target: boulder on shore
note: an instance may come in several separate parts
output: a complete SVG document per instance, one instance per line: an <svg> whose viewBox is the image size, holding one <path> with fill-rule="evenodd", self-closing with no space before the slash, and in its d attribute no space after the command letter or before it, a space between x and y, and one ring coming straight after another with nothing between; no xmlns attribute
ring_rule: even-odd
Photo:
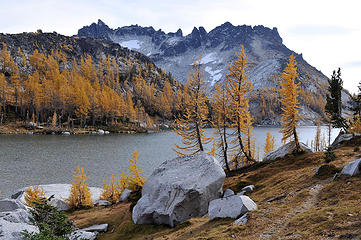
<svg viewBox="0 0 361 240"><path fill-rule="evenodd" d="M263 159L263 161L272 161L278 159L276 158L281 158L287 155L287 154L291 154L294 150L295 149L295 145L293 141L282 146L276 150L268 153ZM309 153L309 152L313 152L308 146L301 142L300 141L300 146L303 151Z"/></svg>
<svg viewBox="0 0 361 240"><path fill-rule="evenodd" d="M358 159L349 163L342 169L341 174L347 175L354 176L360 173L360 170L361 158L359 159Z"/></svg>
<svg viewBox="0 0 361 240"><path fill-rule="evenodd" d="M257 206L255 202L247 196L243 195L235 195L226 198L222 198L216 199L210 202L208 212L210 220L212 220L216 218L231 218L235 219L243 215L249 211L256 210Z"/></svg>
<svg viewBox="0 0 361 240"><path fill-rule="evenodd" d="M17 200L13 199L2 199L0 202L0 240L19 240L23 239L21 232L25 230L29 232L39 232L39 229L35 226L30 224L30 220L31 214L23 204Z"/></svg>
<svg viewBox="0 0 361 240"><path fill-rule="evenodd" d="M66 199L69 198L70 194L71 184L50 184L46 185L39 185L39 187L43 189L47 198L48 198L54 194L54 198L51 199L50 204L50 205L58 207L59 210L65 210L69 209ZM93 187L89 187L91 194L92 201L94 202L99 199L103 190L102 188ZM11 198L15 198L25 205L25 192L27 188L24 188L19 190L11 196L13 197Z"/></svg>
<svg viewBox="0 0 361 240"><path fill-rule="evenodd" d="M141 198L133 209L132 218L135 224L165 224L172 227L182 222L194 217L200 217L207 214L209 202L222 196L222 188L225 177L225 172L219 163L213 156L203 153L199 153L194 155L179 157L163 162L152 174L143 186Z"/></svg>

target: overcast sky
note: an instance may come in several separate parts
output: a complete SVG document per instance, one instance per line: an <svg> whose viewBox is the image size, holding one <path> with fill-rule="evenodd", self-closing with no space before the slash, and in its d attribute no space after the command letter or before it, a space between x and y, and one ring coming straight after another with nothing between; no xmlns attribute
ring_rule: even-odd
<svg viewBox="0 0 361 240"><path fill-rule="evenodd" d="M152 0L36 0L0 0L1 4L0 13L0 32L9 33L15 33L33 31L40 29L44 31L54 31L66 35L76 34L79 28L101 19L110 27L114 28L134 24L145 26L153 26L156 30L160 28L166 32L175 32L178 28L182 29L184 34L190 33L193 27L203 26L208 31L221 24L228 21L235 25L263 25L271 28L276 26L286 46L298 53L302 53L305 60L329 77L334 69L341 67L345 87L352 92L357 92L357 86L361 79L361 5L360 1L354 0L337 1L333 0L304 0L300 1L268 0L185 0L178 1Z"/></svg>

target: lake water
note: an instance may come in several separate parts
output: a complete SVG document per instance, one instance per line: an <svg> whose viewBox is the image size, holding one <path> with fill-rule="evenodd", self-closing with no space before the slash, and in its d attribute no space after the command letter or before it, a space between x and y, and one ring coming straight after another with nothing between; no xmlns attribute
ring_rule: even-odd
<svg viewBox="0 0 361 240"><path fill-rule="evenodd" d="M1 197L8 197L16 190L25 186L41 184L62 183L70 183L72 179L72 171L79 165L85 169L89 177L88 182L88 186L102 186L104 180L110 177L113 171L118 175L122 170L127 171L129 162L128 161L135 149L139 151L139 166L145 171L144 176L149 176L154 169L164 161L177 156L172 150L175 143L180 143L180 137L170 131L158 133L143 134L85 135L60 136L48 135L0 135L0 185ZM268 130L276 139L276 147L281 146L279 128L263 127L258 127L254 129L256 138L256 144L263 152L267 132ZM300 127L298 131L301 142L311 142L315 135L316 127ZM333 128L332 135L332 140L336 137L339 130ZM327 135L326 126L322 130L322 134ZM213 134L213 129L207 129L208 134ZM260 156L264 156L262 152Z"/></svg>

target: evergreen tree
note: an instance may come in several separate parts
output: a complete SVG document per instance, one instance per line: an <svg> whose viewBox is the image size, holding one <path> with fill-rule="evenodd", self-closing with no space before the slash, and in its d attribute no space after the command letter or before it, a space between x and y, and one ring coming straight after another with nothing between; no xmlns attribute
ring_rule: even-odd
<svg viewBox="0 0 361 240"><path fill-rule="evenodd" d="M295 144L294 152L300 152L300 146L296 129L298 126L297 122L300 118L298 111L299 107L299 103L298 99L299 93L299 83L296 85L295 81L298 76L297 69L297 63L293 54L292 54L287 65L282 74L282 79L280 92L282 97L281 100L283 113L281 114L282 118L282 126L281 133L283 134L282 141L286 141L288 139L292 137Z"/></svg>
<svg viewBox="0 0 361 240"><path fill-rule="evenodd" d="M251 82L247 78L246 70L248 62L243 45L241 45L241 49L240 53L237 53L237 58L228 69L230 71L226 76L226 86L227 92L231 98L231 103L232 119L233 123L231 127L235 129L235 137L232 141L233 149L236 153L236 158L240 158L242 153L246 159L248 163L255 162L254 158L252 155L250 147L247 147L247 145L251 144L250 137L250 133L251 119L249 111L249 102L247 96L251 90L253 86ZM246 141L242 138L245 133L246 135Z"/></svg>
<svg viewBox="0 0 361 240"><path fill-rule="evenodd" d="M328 89L329 93L326 96L327 104L326 102L325 110L326 112L330 117L331 122L333 127L338 128L344 128L342 129L346 131L347 129L347 125L346 121L342 116L342 97L343 81L341 77L341 70L339 67L337 71L333 71L333 73L331 77L332 78L328 80L329 85Z"/></svg>
<svg viewBox="0 0 361 240"><path fill-rule="evenodd" d="M204 145L209 143L212 141L212 137L207 137L204 131L205 124L208 122L208 107L206 103L208 99L206 95L206 90L203 77L202 79L200 60L201 62L201 58L193 63L192 69L190 73L189 78L186 84L187 86L187 91L184 91L184 115L176 119L177 127L175 128L175 132L182 137L182 144L185 146L175 145L178 150L173 149L179 156L188 155L192 155L199 152L204 151Z"/></svg>
<svg viewBox="0 0 361 240"><path fill-rule="evenodd" d="M216 91L213 95L213 115L212 126L216 129L215 133L219 136L216 141L216 145L218 146L219 150L219 156L224 160L226 167L227 171L230 171L228 160L228 143L227 136L228 138L227 129L230 125L230 111L229 107L230 103L230 98L225 89L225 84L219 84L215 86Z"/></svg>

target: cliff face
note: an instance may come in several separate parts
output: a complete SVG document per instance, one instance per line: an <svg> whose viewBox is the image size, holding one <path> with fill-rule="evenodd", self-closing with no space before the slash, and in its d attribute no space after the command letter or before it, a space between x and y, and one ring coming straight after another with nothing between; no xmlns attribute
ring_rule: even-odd
<svg viewBox="0 0 361 240"><path fill-rule="evenodd" d="M304 117L302 124L312 124L316 118L324 118L323 106L327 89L327 77L304 60L301 54L297 54L285 46L276 28L271 29L263 26L235 26L228 22L221 25L208 32L202 27L196 28L189 34L184 36L181 29L173 33L166 33L161 30L156 31L153 27L143 27L136 25L121 27L116 29L112 29L99 19L98 23L94 23L79 30L77 36L88 36L110 40L130 49L140 52L149 57L158 66L172 73L176 80L182 82L186 81L193 61L201 57L204 71L204 77L211 88L218 82L223 81L227 72L227 64L231 63L236 57L235 52L240 51L240 44L244 45L249 62L248 77L253 84L254 90L251 95L251 108L257 124L276 125L280 124L281 107L279 103L279 96L276 90L279 86L281 72L285 67L290 55L294 54L298 63L299 81L301 83L302 93L300 97L301 107L301 113ZM345 103L349 100L349 94L344 91Z"/></svg>

